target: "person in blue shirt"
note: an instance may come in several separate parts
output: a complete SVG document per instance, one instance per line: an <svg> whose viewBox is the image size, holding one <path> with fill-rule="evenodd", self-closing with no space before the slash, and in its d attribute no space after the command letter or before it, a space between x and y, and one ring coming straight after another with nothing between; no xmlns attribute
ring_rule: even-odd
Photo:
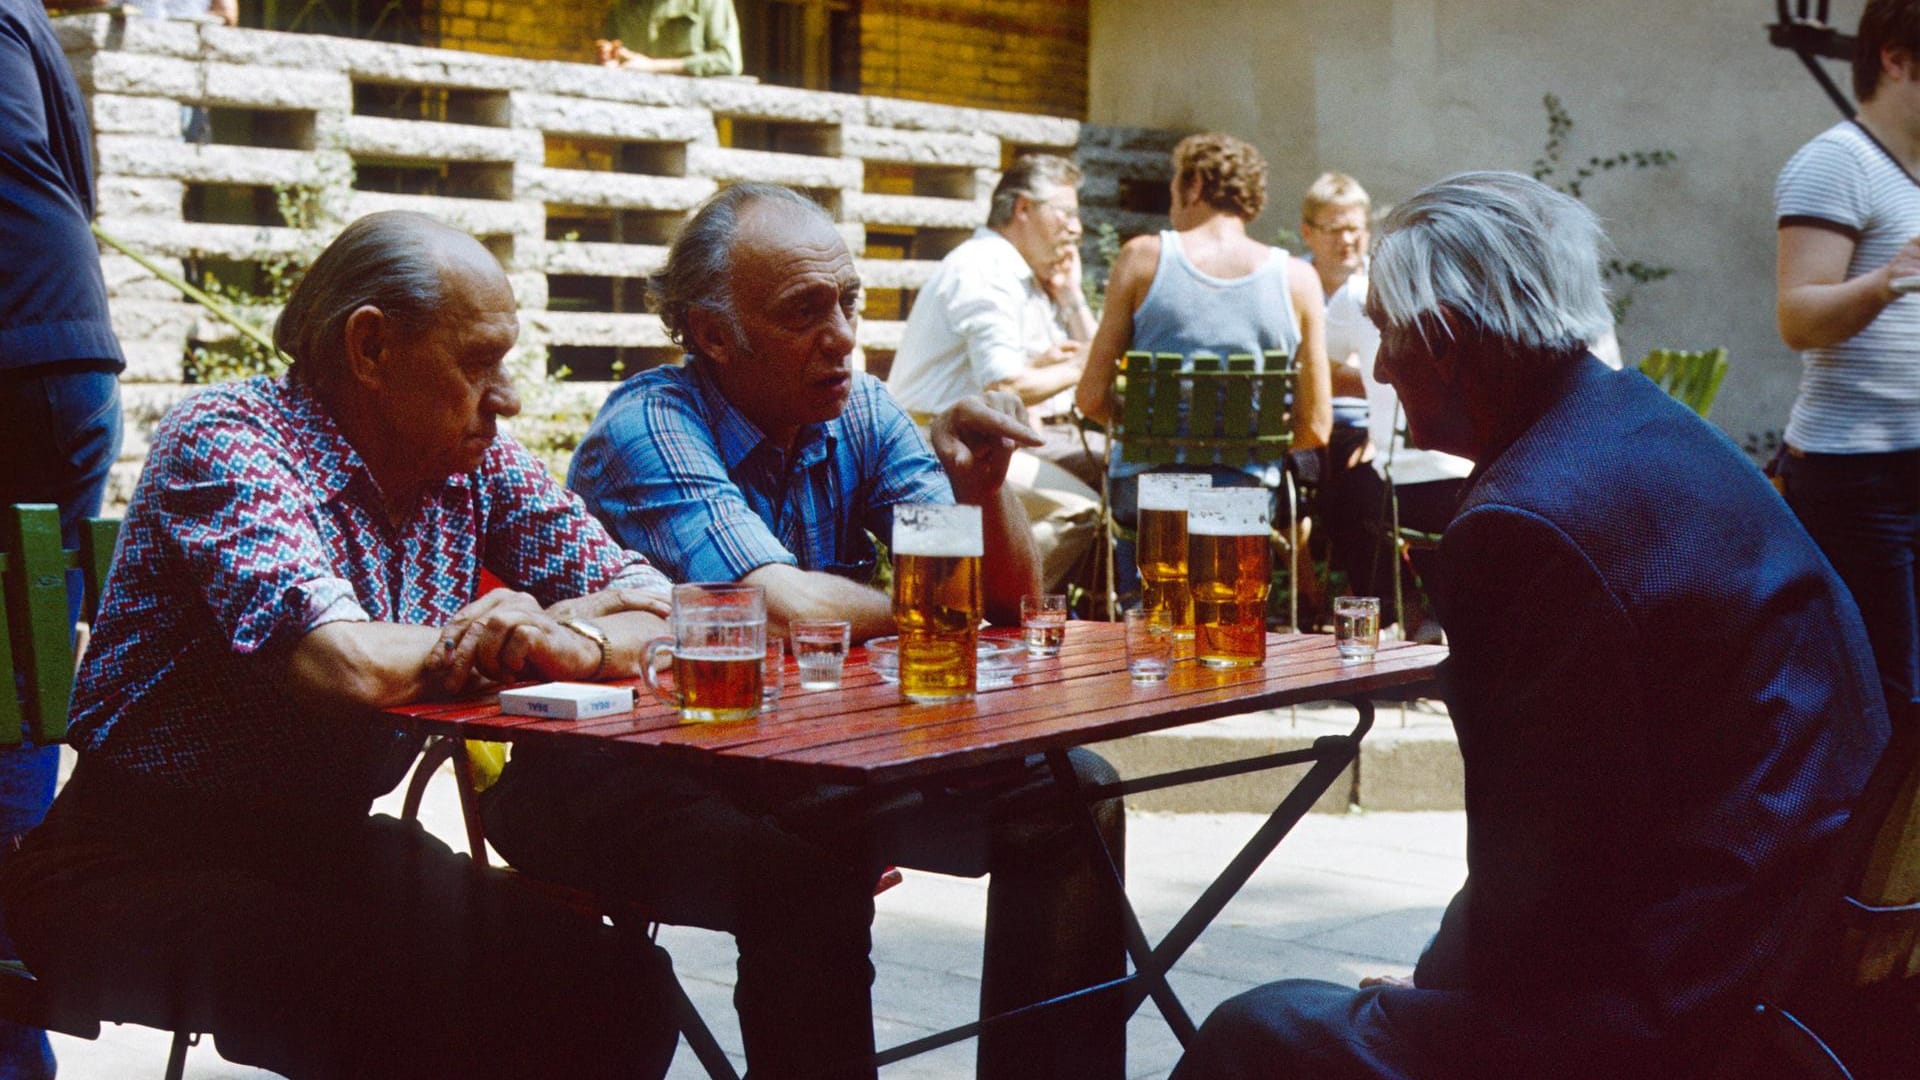
<svg viewBox="0 0 1920 1080"><path fill-rule="evenodd" d="M830 617L851 621L857 641L893 630L888 595L869 584L877 552L869 533L886 540L895 504L966 502L983 508L985 601L991 619L1013 621L1021 595L1040 591L1034 546L1020 502L1004 482L1013 449L1040 443L1013 394L962 399L933 421L927 446L879 381L851 367L860 284L848 247L821 208L785 188L742 183L710 199L686 225L650 290L669 332L688 352L687 364L636 375L609 398L577 452L568 482L618 539L680 580L741 581L765 586L771 622ZM994 1013L1125 974L1121 914L1083 837L1083 810L1059 796L1038 758L937 790L769 789L644 763L525 745L482 799L490 841L515 867L641 903L653 918L734 933L740 954L735 1000L750 1070L771 1077L872 1078L870 926L876 877L888 863L974 876L991 872L981 1010ZM980 1038L978 1075L993 1080L1121 1080L1126 1019L1112 996L1032 1022L995 1027ZM1110 850L1124 851L1124 819L1117 799L1095 808ZM1076 751L1076 769L1090 783L1116 776L1104 760Z"/></svg>
<svg viewBox="0 0 1920 1080"><path fill-rule="evenodd" d="M76 545L80 523L97 513L122 439L117 376L125 361L109 320L105 285L89 223L94 211L93 173L86 107L42 5L26 0L0 0L0 251L8 254L0 263L0 509L21 502L57 504L68 546ZM13 849L18 837L40 821L53 797L58 747L26 747L0 751L0 861ZM35 1078L53 1075L53 1057L44 1032L0 1022L0 1078ZM78 616L78 580L70 582L71 610ZM0 929L0 948L11 959L14 947Z"/></svg>

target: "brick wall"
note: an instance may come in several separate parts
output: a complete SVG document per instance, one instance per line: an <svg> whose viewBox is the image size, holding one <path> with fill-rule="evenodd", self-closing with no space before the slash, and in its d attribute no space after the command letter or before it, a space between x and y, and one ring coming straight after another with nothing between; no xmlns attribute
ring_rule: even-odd
<svg viewBox="0 0 1920 1080"><path fill-rule="evenodd" d="M1088 0L864 0L861 10L862 93L960 105L1084 118L1087 112Z"/></svg>
<svg viewBox="0 0 1920 1080"><path fill-rule="evenodd" d="M939 103L1083 118L1087 112L1088 0L863 0L860 9L861 93ZM441 47L534 59L589 61L592 40L600 34L607 0L554 0L536 5L519 0L439 0L429 6L425 21Z"/></svg>
<svg viewBox="0 0 1920 1080"><path fill-rule="evenodd" d="M437 30L438 40L431 42L443 48L532 59L592 62L592 42L601 35L607 3L603 0L549 0L539 3L511 0L430 0L425 21L431 32Z"/></svg>

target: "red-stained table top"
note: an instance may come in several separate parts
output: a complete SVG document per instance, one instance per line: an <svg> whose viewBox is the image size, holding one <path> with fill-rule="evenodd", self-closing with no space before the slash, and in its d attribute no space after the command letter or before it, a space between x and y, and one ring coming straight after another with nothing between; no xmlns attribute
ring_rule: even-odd
<svg viewBox="0 0 1920 1080"><path fill-rule="evenodd" d="M1183 661L1164 683L1137 687L1126 675L1122 629L1116 624L1073 621L1059 657L1027 660L1009 688L983 691L970 701L929 706L904 702L896 685L881 681L867 665L863 648L851 653L840 689L801 691L790 657L779 708L752 721L688 724L634 679L638 707L631 713L583 721L502 715L494 695L458 701L417 704L388 711L424 732L498 741L543 741L673 757L693 768L798 772L823 783L872 784L921 779L977 765L1279 706L1357 696L1429 682L1448 650L1438 646L1384 642L1372 662L1341 664L1330 635L1269 634L1265 666L1221 672Z"/></svg>

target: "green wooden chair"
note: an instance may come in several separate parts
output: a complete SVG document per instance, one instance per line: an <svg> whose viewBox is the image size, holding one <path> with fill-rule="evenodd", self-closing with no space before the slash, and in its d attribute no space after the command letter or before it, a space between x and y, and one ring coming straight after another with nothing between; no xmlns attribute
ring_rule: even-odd
<svg viewBox="0 0 1920 1080"><path fill-rule="evenodd" d="M50 745L64 741L76 662L74 626L69 617L67 571L80 570L86 586L81 618L90 620L98 608L119 528L118 520L88 520L78 550L64 549L57 507L23 503L6 509L0 520L0 599L4 599L4 618L0 620L0 687L14 685L16 692L0 691L0 748L18 747L29 734L36 745ZM100 1017L76 1014L48 997L44 988L20 961L0 962L0 1017L76 1037L95 1040L100 1035ZM199 1037L183 1029L174 1031L165 1078L175 1080L183 1076L187 1050Z"/></svg>
<svg viewBox="0 0 1920 1080"><path fill-rule="evenodd" d="M1703 418L1707 417L1728 368L1727 352L1723 347L1705 351L1653 350L1638 364L1638 370L1652 380L1674 398L1687 405Z"/></svg>
<svg viewBox="0 0 1920 1080"><path fill-rule="evenodd" d="M1232 354L1224 360L1212 353L1196 352L1189 359L1177 353L1127 352L1121 359L1114 386L1116 403L1110 435L1121 462L1154 465L1182 464L1239 468L1249 464L1276 466L1289 520L1289 626L1298 627L1298 521L1294 481L1284 466L1292 447L1292 404L1295 373L1291 355L1271 349L1260 360L1249 354ZM1103 482L1103 509L1110 554L1116 531ZM1109 611L1118 604L1109 575Z"/></svg>

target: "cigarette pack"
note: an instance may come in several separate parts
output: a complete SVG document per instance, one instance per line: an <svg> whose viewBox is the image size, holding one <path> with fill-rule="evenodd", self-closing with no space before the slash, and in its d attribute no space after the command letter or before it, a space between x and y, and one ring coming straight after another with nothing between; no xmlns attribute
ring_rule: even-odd
<svg viewBox="0 0 1920 1080"><path fill-rule="evenodd" d="M629 687L560 682L552 683L502 691L500 695L501 710L507 714L562 719L588 719L629 712L634 708L634 692Z"/></svg>

